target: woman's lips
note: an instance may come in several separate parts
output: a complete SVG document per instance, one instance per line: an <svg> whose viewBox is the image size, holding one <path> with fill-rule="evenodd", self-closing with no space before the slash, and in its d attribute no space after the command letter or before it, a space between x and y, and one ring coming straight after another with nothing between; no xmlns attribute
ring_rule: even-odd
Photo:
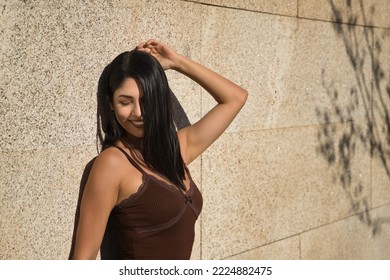
<svg viewBox="0 0 390 280"><path fill-rule="evenodd" d="M144 122L142 121L130 121L135 127L139 128L143 128L144 124Z"/></svg>

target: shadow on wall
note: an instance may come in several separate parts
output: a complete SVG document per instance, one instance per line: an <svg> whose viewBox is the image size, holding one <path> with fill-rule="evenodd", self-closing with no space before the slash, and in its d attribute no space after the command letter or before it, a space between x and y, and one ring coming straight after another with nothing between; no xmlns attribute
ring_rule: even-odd
<svg viewBox="0 0 390 280"><path fill-rule="evenodd" d="M382 52L382 43L386 36L390 36L388 30L376 38L374 36L374 29L370 27L372 23L367 21L367 15L364 9L362 0L356 1L346 0L347 9L342 12L348 16L347 21L342 16L341 9L337 8L333 0L328 0L332 10L335 31L344 44L346 54L354 72L355 85L348 88L349 92L341 91L331 82L326 82L324 69L322 73L322 83L332 104L329 108L316 108L316 113L320 121L326 123L318 133L318 152L327 162L335 183L339 183L342 187L350 201L353 213L359 213L359 219L372 229L373 236L378 233L384 223L390 223L390 217L379 217L374 219L370 212L370 200L367 191L368 186L364 186L356 171L352 167L352 163L359 164L356 151L362 149L369 152L371 159L380 162L379 166L384 169L385 176L390 189L390 73L386 73L383 67L389 67L389 64L382 65L378 57ZM364 70L365 63L372 63L373 78L371 79ZM359 27L359 32L363 29L363 39L358 35L356 24L358 16L363 22L364 28ZM341 103L340 96L350 96L349 104ZM356 121L356 116L364 110L364 120ZM375 7L371 6L368 13L373 17L375 13ZM344 126L330 123L335 120ZM341 22L348 22L342 25Z"/></svg>

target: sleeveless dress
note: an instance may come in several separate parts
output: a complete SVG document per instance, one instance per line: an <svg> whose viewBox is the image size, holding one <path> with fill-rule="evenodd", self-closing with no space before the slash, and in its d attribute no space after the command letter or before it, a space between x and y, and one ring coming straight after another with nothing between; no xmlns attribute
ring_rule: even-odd
<svg viewBox="0 0 390 280"><path fill-rule="evenodd" d="M203 202L201 194L195 183L193 181L187 167L185 168L190 181L190 189L185 193L178 187L161 180L142 169L123 149L116 147L124 154L132 165L142 173L142 183L137 192L122 201L114 207L110 215L104 239L101 250L101 259L190 259L195 234L194 229L195 223L201 211ZM112 240L116 245L116 252L114 256L108 252L114 248L104 244L111 244L106 240Z"/></svg>

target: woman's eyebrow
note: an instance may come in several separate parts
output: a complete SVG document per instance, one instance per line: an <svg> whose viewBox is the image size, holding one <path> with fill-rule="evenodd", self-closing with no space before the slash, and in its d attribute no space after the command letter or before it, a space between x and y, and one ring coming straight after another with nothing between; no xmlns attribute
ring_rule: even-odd
<svg viewBox="0 0 390 280"><path fill-rule="evenodd" d="M124 94L122 94L117 97L119 98L126 98L130 99L135 98L133 96Z"/></svg>

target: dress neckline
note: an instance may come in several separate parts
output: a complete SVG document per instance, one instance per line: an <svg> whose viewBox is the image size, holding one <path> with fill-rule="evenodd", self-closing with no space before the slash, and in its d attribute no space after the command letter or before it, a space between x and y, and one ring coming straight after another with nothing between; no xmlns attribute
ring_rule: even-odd
<svg viewBox="0 0 390 280"><path fill-rule="evenodd" d="M147 184L146 184L149 179L154 181L166 189L174 192L178 192L187 200L191 195L193 191L194 187L194 183L188 168L186 164L184 164L185 171L188 177L189 183L187 190L185 191L180 188L169 181L169 179L162 175L158 173L158 176L152 173L147 172L122 148L117 146L113 146L120 150L126 157L133 166L141 173L142 177L142 182L135 192L131 194L127 197L120 201L115 207L119 207L123 204L130 200L134 200L144 192L146 188Z"/></svg>

